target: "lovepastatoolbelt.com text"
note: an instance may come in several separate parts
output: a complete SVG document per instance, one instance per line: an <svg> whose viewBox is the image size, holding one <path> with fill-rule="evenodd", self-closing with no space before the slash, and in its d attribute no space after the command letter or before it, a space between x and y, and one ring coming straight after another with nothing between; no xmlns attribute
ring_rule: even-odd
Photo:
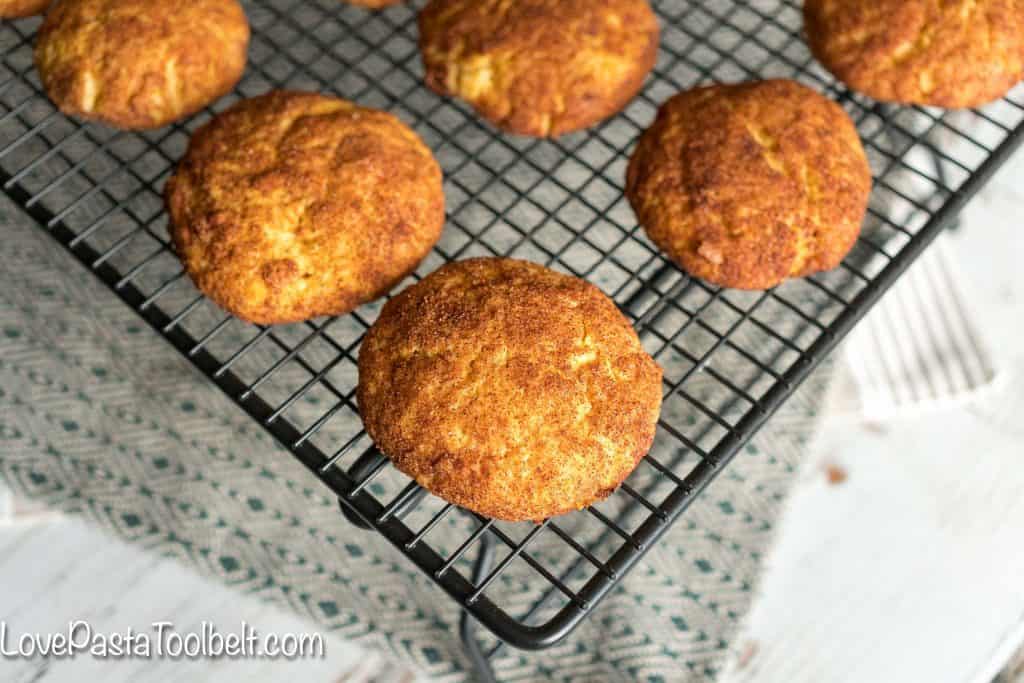
<svg viewBox="0 0 1024 683"><path fill-rule="evenodd" d="M123 630L107 631L96 629L87 620L73 620L63 629L48 633L20 632L6 621L0 621L0 657L5 659L24 658L49 658L60 659L87 656L100 659L145 659L158 658L181 659L229 658L234 659L312 659L325 657L325 639L320 633L262 633L244 621L231 630L222 630L210 622L205 621L180 630L170 621L153 621L147 629L136 630L130 627Z"/></svg>

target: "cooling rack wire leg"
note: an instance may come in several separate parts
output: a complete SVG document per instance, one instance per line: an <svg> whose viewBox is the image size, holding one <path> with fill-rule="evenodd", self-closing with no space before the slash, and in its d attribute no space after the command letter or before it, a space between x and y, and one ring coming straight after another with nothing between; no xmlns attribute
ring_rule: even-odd
<svg viewBox="0 0 1024 683"><path fill-rule="evenodd" d="M466 651L476 671L478 683L497 683L490 663L474 633L475 622L468 611L463 610L460 621L460 636ZM480 550L474 567L473 576L474 585L483 581L493 567L495 554L495 537L490 533L486 533L482 536ZM372 530L372 526L367 524L339 499L340 508L347 520L358 527Z"/></svg>
<svg viewBox="0 0 1024 683"><path fill-rule="evenodd" d="M477 680L481 683L496 683L496 679L491 665L474 633L475 623L469 612L464 610L460 622L460 634L464 647L476 670ZM495 554L495 537L489 532L482 536L480 550L474 567L473 583L479 585L491 570Z"/></svg>

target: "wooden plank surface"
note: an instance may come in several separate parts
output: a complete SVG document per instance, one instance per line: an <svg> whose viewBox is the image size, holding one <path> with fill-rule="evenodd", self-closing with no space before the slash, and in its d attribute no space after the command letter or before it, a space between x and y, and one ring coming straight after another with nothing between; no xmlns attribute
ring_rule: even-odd
<svg viewBox="0 0 1024 683"><path fill-rule="evenodd" d="M739 655L725 679L730 682L868 682L909 681L989 683L1024 640L1024 371L1024 185L1024 156L1018 155L969 208L953 243L966 277L967 298L1003 372L994 389L967 407L953 407L883 424L836 420L827 426L782 523L782 531L763 584L763 591L740 638ZM829 471L844 479L841 484L829 484Z"/></svg>
<svg viewBox="0 0 1024 683"><path fill-rule="evenodd" d="M221 633L240 632L242 619L261 633L316 633L315 627L293 615L202 578L172 559L162 558L110 538L79 519L52 515L20 518L0 524L0 614L8 629L8 647L15 647L14 634L67 632L69 621L86 620L96 633L124 632L127 628L152 633L152 622L171 620L177 633L198 632L203 621L211 622ZM302 681L331 683L414 682L414 675L391 665L383 656L324 633L324 658L298 661L255 659L98 659L80 654L73 659L0 659L0 679L6 683L80 683L87 680L108 683L144 683L148 681L198 683L231 680L277 683L301 673Z"/></svg>

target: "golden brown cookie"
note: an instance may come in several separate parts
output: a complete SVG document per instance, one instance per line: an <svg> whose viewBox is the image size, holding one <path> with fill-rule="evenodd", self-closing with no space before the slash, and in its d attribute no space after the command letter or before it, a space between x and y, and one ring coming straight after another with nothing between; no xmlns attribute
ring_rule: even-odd
<svg viewBox="0 0 1024 683"><path fill-rule="evenodd" d="M536 520L582 508L608 496L628 476L652 445L661 402L661 370L640 344L636 333L610 299L591 284L524 261L484 258L448 264L388 302L362 344L359 360L358 402L367 433L397 467L435 495L485 516L508 520Z"/></svg>
<svg viewBox="0 0 1024 683"><path fill-rule="evenodd" d="M643 134L628 166L626 194L650 239L688 273L720 286L744 289L766 289L789 279L836 267L852 247L860 231L871 187L871 171L853 122L841 107L811 89L790 81L778 80L697 88L674 96L662 106L653 125Z"/></svg>
<svg viewBox="0 0 1024 683"><path fill-rule="evenodd" d="M537 136L555 136L591 126L622 109L638 92L655 61L660 30L648 0L432 0L419 15L420 41L428 85L439 93L463 98L494 124L513 133Z"/></svg>
<svg viewBox="0 0 1024 683"><path fill-rule="evenodd" d="M187 271L199 288L218 304L244 320L265 324L294 322L324 315L340 315L381 296L414 269L440 237L445 219L441 171L432 154L415 133L392 115L319 94L279 91L238 103L196 132L183 161L165 189L173 241Z"/></svg>
<svg viewBox="0 0 1024 683"><path fill-rule="evenodd" d="M63 0L52 6L39 32L35 52L36 64L48 95L62 112L128 129L144 129L160 127L197 111L228 92L239 81L245 67L250 28L238 0Z"/></svg>
<svg viewBox="0 0 1024 683"><path fill-rule="evenodd" d="M378 9L397 4L404 0L343 0L349 4L372 9Z"/></svg>
<svg viewBox="0 0 1024 683"><path fill-rule="evenodd" d="M43 13L52 0L0 0L0 18L15 18L31 16Z"/></svg>
<svg viewBox="0 0 1024 683"><path fill-rule="evenodd" d="M813 53L822 64L849 87L879 100L955 108L974 107L998 99L1024 77L1024 0L807 0L804 5L806 32Z"/></svg>

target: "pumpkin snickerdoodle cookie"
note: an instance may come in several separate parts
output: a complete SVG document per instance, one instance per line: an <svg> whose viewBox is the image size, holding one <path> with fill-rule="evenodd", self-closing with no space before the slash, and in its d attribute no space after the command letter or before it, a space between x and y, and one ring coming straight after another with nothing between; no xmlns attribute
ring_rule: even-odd
<svg viewBox="0 0 1024 683"><path fill-rule="evenodd" d="M246 63L250 27L238 0L62 0L53 5L40 28L35 51L36 64L46 92L57 107L65 113L127 129L157 128L196 112L231 90L241 77Z"/></svg>
<svg viewBox="0 0 1024 683"><path fill-rule="evenodd" d="M538 520L585 507L609 495L632 471L652 445L661 402L661 370L642 347L635 331L609 298L591 284L524 261L483 258L448 264L390 300L362 344L359 359L358 405L369 436L397 467L437 496L483 515L512 521Z"/></svg>
<svg viewBox="0 0 1024 683"><path fill-rule="evenodd" d="M812 51L819 61L850 88L882 101L960 108L979 106L999 98L1024 77L1024 0L807 0L804 5L806 31Z"/></svg>
<svg viewBox="0 0 1024 683"><path fill-rule="evenodd" d="M462 98L496 126L517 134L552 137L589 127L618 112L637 94L656 59L660 26L647 0L431 0L419 16L420 42L428 86L441 93Z"/></svg>
<svg viewBox="0 0 1024 683"><path fill-rule="evenodd" d="M653 125L642 136L628 166L626 194L651 240L685 271L714 284L739 289L766 289L792 278L835 268L855 243L861 228L872 183L868 162L853 122L840 106L811 89L791 81L780 80L703 87L677 94L662 106Z"/></svg>
<svg viewBox="0 0 1024 683"><path fill-rule="evenodd" d="M382 295L415 269L439 238L445 221L441 170L425 143L393 115L320 94L279 91L238 103L199 130L192 139L186 156L165 189L173 241L186 269L199 288L223 308L248 321L266 324L295 322L323 315L340 315Z"/></svg>

